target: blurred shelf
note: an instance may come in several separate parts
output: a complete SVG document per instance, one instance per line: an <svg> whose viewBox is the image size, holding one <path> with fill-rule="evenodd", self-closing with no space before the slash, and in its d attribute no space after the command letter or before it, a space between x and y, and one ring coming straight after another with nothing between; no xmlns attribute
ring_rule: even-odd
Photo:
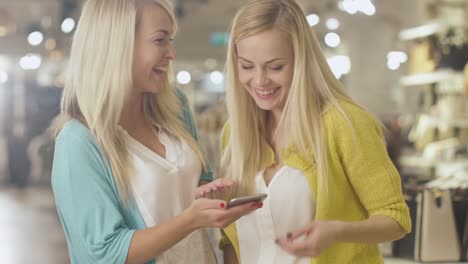
<svg viewBox="0 0 468 264"><path fill-rule="evenodd" d="M468 128L468 118L459 119L451 120L446 120L441 118L431 117L430 122L434 125L445 125L450 127L467 128Z"/></svg>
<svg viewBox="0 0 468 264"><path fill-rule="evenodd" d="M428 73L424 73L405 76L400 79L400 84L404 86L409 86L426 85L430 84L437 83L459 77L461 75L463 75L463 73L450 70L445 70L443 71L439 71Z"/></svg>
<svg viewBox="0 0 468 264"><path fill-rule="evenodd" d="M445 166L443 167L452 166L450 167L468 166L468 159L458 159L449 161L439 160L433 160L427 159L420 155L416 154L412 155L406 155L401 157L399 161L402 166L410 167L429 168L433 168L439 166Z"/></svg>
<svg viewBox="0 0 468 264"><path fill-rule="evenodd" d="M400 31L399 36L400 40L411 40L425 37L441 32L445 31L448 27L449 26L445 24L438 21L430 21L432 22L418 26L406 29Z"/></svg>
<svg viewBox="0 0 468 264"><path fill-rule="evenodd" d="M399 32L399 39L403 41L407 41L412 40L423 38L436 34L445 32L451 28L458 28L463 29L467 26L465 20L461 19L442 18L440 19L430 20L423 24L409 28L403 29Z"/></svg>
<svg viewBox="0 0 468 264"><path fill-rule="evenodd" d="M385 264L420 264L421 262L405 259L393 258L388 257L386 258L385 259ZM438 264L468 264L468 262L438 262Z"/></svg>

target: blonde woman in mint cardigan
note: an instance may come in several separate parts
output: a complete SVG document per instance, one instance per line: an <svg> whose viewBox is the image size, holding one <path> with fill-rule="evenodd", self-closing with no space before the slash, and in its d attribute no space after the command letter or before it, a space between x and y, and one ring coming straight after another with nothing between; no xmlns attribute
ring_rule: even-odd
<svg viewBox="0 0 468 264"><path fill-rule="evenodd" d="M176 57L172 41L176 31L175 15L167 0L88 0L84 5L74 37L69 64L69 69L62 99L62 112L55 125L59 132L56 141L52 175L52 185L56 200L57 210L66 235L71 263L87 264L160 263L188 263L215 264L216 260L204 227L223 227L245 214L252 212L257 206L253 203L237 208L227 209L224 200L193 199L199 183L212 181L212 176L198 145L196 131L187 99L180 90L176 90L171 81L171 61ZM225 183L216 180L215 185Z"/></svg>
<svg viewBox="0 0 468 264"><path fill-rule="evenodd" d="M373 116L353 102L344 92L329 67L316 38L309 26L303 12L293 0L255 0L247 3L239 10L233 21L227 59L227 105L229 120L222 134L223 149L222 164L225 175L237 182L233 196L264 192L269 193L262 208L224 229L221 245L224 250L225 264L238 263L249 264L262 263L373 264L383 262L377 243L399 239L411 230L409 211L403 198L399 174L388 157L380 123Z"/></svg>

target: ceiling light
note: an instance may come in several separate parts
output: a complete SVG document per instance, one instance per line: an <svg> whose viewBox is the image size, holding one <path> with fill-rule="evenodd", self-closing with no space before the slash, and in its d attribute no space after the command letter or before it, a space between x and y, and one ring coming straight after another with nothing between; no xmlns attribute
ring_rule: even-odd
<svg viewBox="0 0 468 264"><path fill-rule="evenodd" d="M387 61L387 67L391 70L397 70L400 66L400 62L397 60L391 59Z"/></svg>
<svg viewBox="0 0 468 264"><path fill-rule="evenodd" d="M223 74L221 72L217 71L213 71L212 73L211 71L210 78L211 82L215 84L221 84L223 82L224 78Z"/></svg>
<svg viewBox="0 0 468 264"><path fill-rule="evenodd" d="M43 34L39 31L34 31L29 34L27 39L29 44L33 46L36 46L42 43L43 39L44 39Z"/></svg>
<svg viewBox="0 0 468 264"><path fill-rule="evenodd" d="M406 53L401 51L392 51L387 54L387 59L390 60L395 60L401 63L405 63L408 59L408 57Z"/></svg>
<svg viewBox="0 0 468 264"><path fill-rule="evenodd" d="M341 39L338 34L337 34L333 32L329 32L331 33L327 33L324 40L328 47L334 47L332 48L339 46L341 42Z"/></svg>
<svg viewBox="0 0 468 264"><path fill-rule="evenodd" d="M314 14L311 14L306 17L309 25L310 26L312 27L316 25L320 22L320 17L318 15Z"/></svg>
<svg viewBox="0 0 468 264"><path fill-rule="evenodd" d="M36 54L27 54L27 55L21 58L19 63L21 68L25 70L33 70L38 69L41 65L42 61L42 57L40 55Z"/></svg>
<svg viewBox="0 0 468 264"><path fill-rule="evenodd" d="M184 85L190 83L191 79L191 75L190 74L188 71L179 71L176 76L177 82Z"/></svg>
<svg viewBox="0 0 468 264"><path fill-rule="evenodd" d="M342 75L350 73L351 69L351 61L349 57L347 56L341 55L337 55L326 59L333 73L337 79L341 78Z"/></svg>
<svg viewBox="0 0 468 264"><path fill-rule="evenodd" d="M72 32L75 26L75 22L73 18L66 18L62 23L61 25L61 29L64 33L68 33Z"/></svg>
<svg viewBox="0 0 468 264"><path fill-rule="evenodd" d="M335 18L331 18L327 19L326 23L326 27L330 30L335 30L339 28L340 24L339 20Z"/></svg>

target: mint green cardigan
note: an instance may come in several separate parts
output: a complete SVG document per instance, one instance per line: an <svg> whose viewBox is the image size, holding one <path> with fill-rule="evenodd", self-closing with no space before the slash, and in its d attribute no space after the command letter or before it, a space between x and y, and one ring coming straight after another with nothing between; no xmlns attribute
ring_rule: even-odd
<svg viewBox="0 0 468 264"><path fill-rule="evenodd" d="M85 125L76 119L67 122L56 140L52 174L52 186L55 197L58 214L66 236L71 264L85 264L124 264L134 231L147 228L133 199L126 208L119 197L118 191L108 161L104 159L93 136ZM198 140L197 134L192 115L185 96L178 90L178 94L184 107L183 118L191 134ZM213 176L210 167L201 173L200 181L211 181ZM147 263L155 264L154 260Z"/></svg>

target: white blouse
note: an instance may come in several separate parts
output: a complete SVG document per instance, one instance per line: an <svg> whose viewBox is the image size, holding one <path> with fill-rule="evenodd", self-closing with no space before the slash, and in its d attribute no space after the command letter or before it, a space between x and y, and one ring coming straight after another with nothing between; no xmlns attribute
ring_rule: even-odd
<svg viewBox="0 0 468 264"><path fill-rule="evenodd" d="M268 195L263 204L263 207L246 216L239 219L236 223L239 241L241 263L256 264L264 263L279 264L299 263L301 264L310 263L311 258L299 258L291 255L279 247L274 240L280 237L285 237L287 233L302 227L314 219L316 205L315 200L306 178L303 172L297 169L283 165L272 178L269 185L266 186L263 175L263 171L258 174L255 179L256 189L256 193L267 193Z"/></svg>
<svg viewBox="0 0 468 264"><path fill-rule="evenodd" d="M151 227L169 220L176 216L189 207L194 199L194 191L198 184L201 171L201 164L195 153L187 144L176 139L159 128L158 138L165 147L166 151L166 159L157 154L124 132L127 138L130 153L135 170L136 176L133 180L133 193L139 210L147 227ZM217 262L205 229L199 229L188 236L156 258L157 264L188 263L208 264Z"/></svg>

